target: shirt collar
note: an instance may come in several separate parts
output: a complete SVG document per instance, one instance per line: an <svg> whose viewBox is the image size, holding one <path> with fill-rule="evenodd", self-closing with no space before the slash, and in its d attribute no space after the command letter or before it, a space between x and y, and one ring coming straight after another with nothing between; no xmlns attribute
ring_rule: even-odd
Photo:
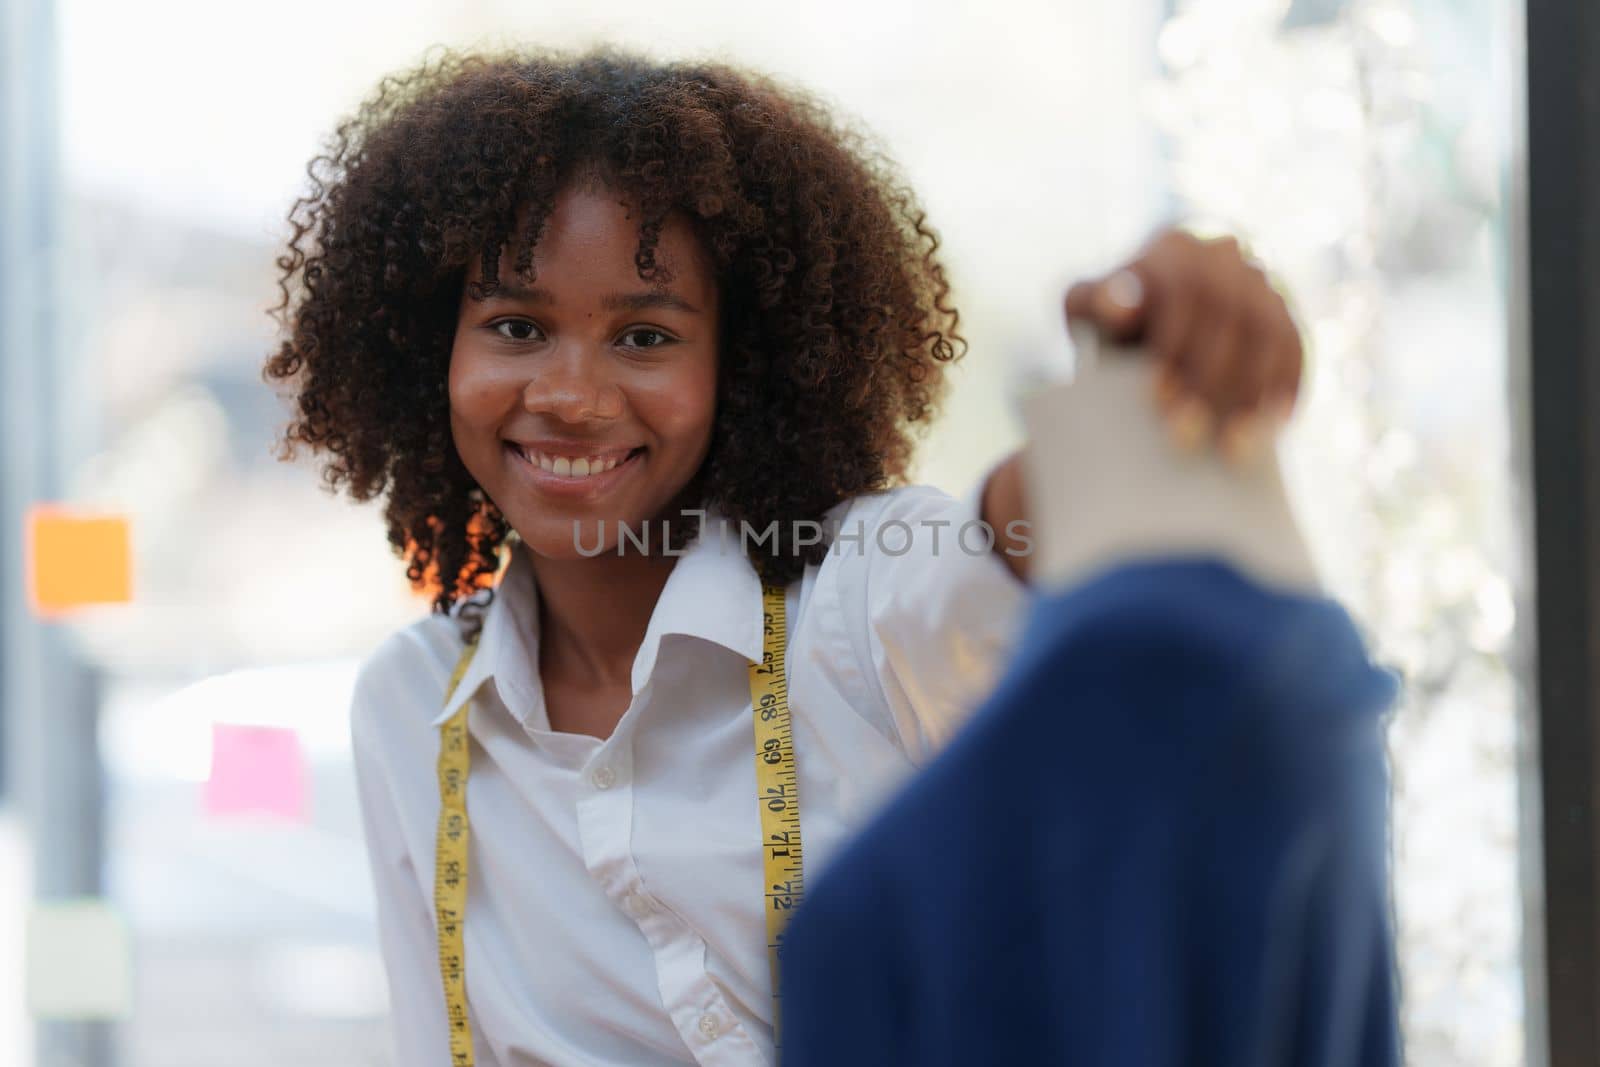
<svg viewBox="0 0 1600 1067"><path fill-rule="evenodd" d="M507 541L508 560L482 619L478 646L463 677L431 725L437 726L448 720L464 704L473 698L485 682L492 679L503 702L514 710L528 706L538 696L537 677L538 622L537 594L527 549L518 538Z"/></svg>
<svg viewBox="0 0 1600 1067"><path fill-rule="evenodd" d="M687 547L669 575L634 663L631 685L635 694L641 691L654 670L662 637L670 633L697 637L732 650L749 662L760 662L764 630L761 579L744 552L735 525L709 508L699 536Z"/></svg>
<svg viewBox="0 0 1600 1067"><path fill-rule="evenodd" d="M670 633L691 636L721 645L751 662L760 662L764 632L761 579L744 552L735 525L709 508L699 536L683 550L663 589L634 662L631 681L634 694L641 692L655 669L662 638ZM510 557L483 619L478 648L455 691L432 722L435 727L446 721L491 678L503 702L524 723L543 703L538 674L538 595L527 547L518 539L510 542Z"/></svg>

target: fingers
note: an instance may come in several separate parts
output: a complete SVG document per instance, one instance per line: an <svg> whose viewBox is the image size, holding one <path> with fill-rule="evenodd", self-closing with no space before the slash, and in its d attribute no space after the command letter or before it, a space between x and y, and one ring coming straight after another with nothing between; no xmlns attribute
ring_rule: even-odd
<svg viewBox="0 0 1600 1067"><path fill-rule="evenodd" d="M1204 241L1180 229L1160 231L1131 263L1105 278L1076 285L1066 295L1068 320L1091 322L1112 339L1123 342L1141 340L1159 363L1154 383L1155 400L1167 416L1178 442L1193 448L1209 440L1238 455L1250 454L1271 435L1277 421L1291 412L1302 380L1303 353L1299 331L1285 302L1260 267L1232 237Z"/></svg>
<svg viewBox="0 0 1600 1067"><path fill-rule="evenodd" d="M1263 309L1252 316L1227 388L1233 400L1232 414L1224 423L1219 434L1219 445L1225 456L1236 462L1249 461L1264 452L1272 437L1290 418L1296 401L1302 373L1303 357L1299 334L1276 292L1272 292Z"/></svg>
<svg viewBox="0 0 1600 1067"><path fill-rule="evenodd" d="M1159 312L1152 315L1149 341L1152 351L1175 384L1185 376L1182 365L1196 331L1197 321L1201 311L1201 293L1193 287L1178 285L1169 285L1162 288L1155 300L1159 302Z"/></svg>
<svg viewBox="0 0 1600 1067"><path fill-rule="evenodd" d="M1231 460L1244 460L1263 452L1292 407L1300 385L1303 359L1299 332L1285 302L1253 259L1230 237L1205 242L1181 231L1168 231L1150 244L1141 263L1151 281L1147 298L1149 345L1161 365L1156 384L1156 400L1168 417L1177 444L1191 448L1214 442Z"/></svg>
<svg viewBox="0 0 1600 1067"><path fill-rule="evenodd" d="M1070 288L1064 303L1069 322L1088 321L1112 341L1123 343L1134 340L1140 335L1143 325L1147 286L1136 270L1128 266L1100 280L1078 283Z"/></svg>
<svg viewBox="0 0 1600 1067"><path fill-rule="evenodd" d="M1251 340L1251 324L1233 305L1223 304L1210 312L1195 331L1183 362L1188 383L1221 415L1231 415L1243 408L1252 369L1248 364L1246 346Z"/></svg>
<svg viewBox="0 0 1600 1067"><path fill-rule="evenodd" d="M1305 355L1301 333L1294 323L1293 317L1281 296L1276 294L1284 323L1277 335L1277 356L1274 362L1282 369L1271 390L1267 402L1271 416L1279 422L1287 421L1293 412L1303 383Z"/></svg>

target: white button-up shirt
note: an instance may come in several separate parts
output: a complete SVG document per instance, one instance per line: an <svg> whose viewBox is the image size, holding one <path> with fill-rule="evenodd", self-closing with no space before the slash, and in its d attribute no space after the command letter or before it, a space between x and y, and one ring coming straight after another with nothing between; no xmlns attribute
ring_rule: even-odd
<svg viewBox="0 0 1600 1067"><path fill-rule="evenodd" d="M752 1065L773 1063L772 994L766 943L763 867L747 664L762 655L762 588L733 527L712 518L670 573L632 668L632 700L609 739L551 730L539 678L537 594L525 545L517 544L484 617L479 649L449 703L444 692L463 647L461 611L427 616L389 636L361 665L352 706L353 749L401 1067L436 1067L449 1059L432 905L439 725L470 698L469 894L464 933L467 990L477 1063L484 1065ZM789 695L808 881L904 777L941 747L996 677L1020 622L1025 592L976 528L981 483L961 499L922 485L861 496L832 509L842 537L787 590Z"/></svg>

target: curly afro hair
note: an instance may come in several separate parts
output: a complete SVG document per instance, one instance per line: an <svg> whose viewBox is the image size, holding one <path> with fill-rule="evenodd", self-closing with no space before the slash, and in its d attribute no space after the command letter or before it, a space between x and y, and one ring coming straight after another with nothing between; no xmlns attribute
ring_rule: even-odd
<svg viewBox="0 0 1600 1067"><path fill-rule="evenodd" d="M321 480L363 502L385 491L388 535L414 587L433 592L436 613L494 584L510 524L468 473L451 440L447 374L467 266L477 256L485 288L497 285L500 251L518 238L512 269L529 282L537 271L531 254L559 191L596 173L640 207L638 275L655 281L654 249L667 214L684 211L711 257L722 303L717 407L709 453L693 484L704 502L733 520L788 531L851 496L904 482L916 437L936 413L945 391L944 365L966 352L934 232L915 196L871 135L843 124L814 96L720 62L657 62L607 46L576 54L546 49L426 54L414 68L385 78L307 165L312 190L290 207L287 252L277 258L282 301L271 311L287 337L265 364L263 380L292 382L294 413L278 448L280 459L294 459L298 442L325 456ZM765 582L788 583L827 545L783 545L751 559Z"/></svg>

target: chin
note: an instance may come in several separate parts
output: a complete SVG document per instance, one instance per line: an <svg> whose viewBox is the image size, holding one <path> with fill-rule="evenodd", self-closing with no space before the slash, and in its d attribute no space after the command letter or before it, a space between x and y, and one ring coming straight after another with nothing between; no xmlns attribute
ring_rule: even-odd
<svg viewBox="0 0 1600 1067"><path fill-rule="evenodd" d="M542 557L553 559L579 559L588 558L606 551L615 551L617 519L611 516L594 516L579 514L554 515L546 513L529 522L512 522L519 536L532 552ZM597 536L602 523L605 535L603 539Z"/></svg>
<svg viewBox="0 0 1600 1067"><path fill-rule="evenodd" d="M572 514L559 516L547 514L530 523L512 523L519 536L531 551L544 558L564 560L579 560L619 554L619 545L630 554L638 552L641 541L649 553L657 553L663 544L661 519L646 520L629 516ZM627 540L623 536L624 527L628 532Z"/></svg>

